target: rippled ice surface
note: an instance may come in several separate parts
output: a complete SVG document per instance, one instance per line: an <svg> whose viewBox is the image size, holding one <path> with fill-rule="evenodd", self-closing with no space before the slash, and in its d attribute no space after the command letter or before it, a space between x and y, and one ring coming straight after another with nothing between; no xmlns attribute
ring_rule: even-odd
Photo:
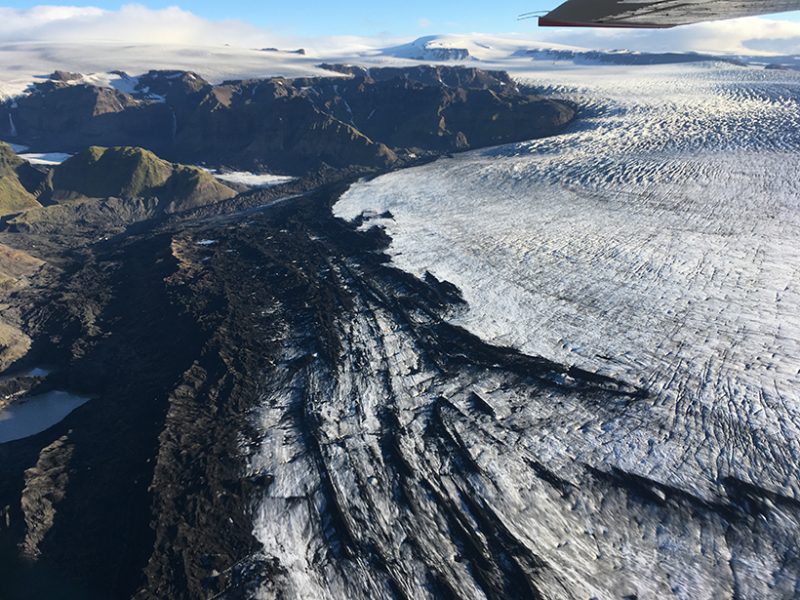
<svg viewBox="0 0 800 600"><path fill-rule="evenodd" d="M527 76L548 94L577 99L585 109L582 118L566 135L464 155L355 185L334 208L342 219L391 211L393 219L370 219L386 227L393 240L391 251L396 265L417 275L427 271L460 287L469 306L456 322L489 341L620 378L648 389L655 399L652 417L672 424L654 436L606 432L601 446L576 451L602 462L710 497L720 477L734 476L799 499L798 466L800 462L800 260L800 88L797 74L713 65L621 69L600 67Z"/></svg>

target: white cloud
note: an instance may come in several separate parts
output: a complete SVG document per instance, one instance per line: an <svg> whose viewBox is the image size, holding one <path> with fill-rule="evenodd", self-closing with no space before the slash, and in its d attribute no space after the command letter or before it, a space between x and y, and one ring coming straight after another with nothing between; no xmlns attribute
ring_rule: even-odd
<svg viewBox="0 0 800 600"><path fill-rule="evenodd" d="M213 45L259 46L275 40L275 36L264 30L240 21L233 20L213 22L177 7L154 10L138 4L128 4L114 11L91 7L38 6L26 9L0 8L0 43L41 41L58 42L85 42L108 41L128 43L195 45Z"/></svg>
<svg viewBox="0 0 800 600"><path fill-rule="evenodd" d="M27 9L0 8L0 99L21 93L34 81L39 80L56 69L86 73L105 72L118 69L135 75L151 69L172 69L193 70L212 81L281 75L291 77L330 74L315 66L324 60L332 62L349 62L358 54L400 42L391 38L373 38L353 36L310 38L289 37L240 21L210 21L178 7L157 10L129 3L118 10L105 10L94 7L72 7L38 6ZM261 48L276 48L284 50L307 49L307 55L278 52L262 52Z"/></svg>
<svg viewBox="0 0 800 600"><path fill-rule="evenodd" d="M426 18L422 18L418 19L418 23L419 28L426 29L431 27L432 23L430 19Z"/></svg>
<svg viewBox="0 0 800 600"><path fill-rule="evenodd" d="M108 43L153 46L157 45L219 47L227 46L245 49L272 48L288 49L305 48L325 55L374 49L402 41L391 37L342 36L308 37L283 34L239 20L209 20L177 6L161 9L152 9L140 4L130 3L117 10L107 10L95 7L59 6L41 5L26 9L0 8L0 45L22 43L44 43L67 44Z"/></svg>

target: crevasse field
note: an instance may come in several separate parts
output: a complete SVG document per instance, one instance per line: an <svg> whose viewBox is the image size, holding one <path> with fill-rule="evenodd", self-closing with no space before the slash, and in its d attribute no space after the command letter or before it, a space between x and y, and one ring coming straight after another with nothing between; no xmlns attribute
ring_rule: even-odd
<svg viewBox="0 0 800 600"><path fill-rule="evenodd" d="M557 597L613 597L622 592L648 597L796 598L798 550L778 538L797 533L797 520L780 511L800 499L800 77L794 72L705 63L694 65L628 67L587 66L566 71L518 72L517 76L549 95L576 100L583 108L581 117L564 135L462 155L356 184L335 207L337 216L349 220L363 214L371 217L363 227L383 226L392 238L390 252L395 266L420 276L427 271L458 286L469 306L451 319L485 341L618 378L647 391L648 398L608 415L607 411L560 407L556 418L533 397L508 409L532 413L528 429L515 431L506 452L493 458L482 452L499 481L515 482L514 453L524 448L565 478L575 464L639 476L711 506L743 502L741 488L759 490L759 499L775 510L747 528L753 535L742 552L729 528L687 521L680 527L662 515L651 525L629 505L630 532L607 524L612 504L552 509L536 493L509 500L508 525L527 531L566 575ZM572 561L560 546L586 534L593 550Z"/></svg>

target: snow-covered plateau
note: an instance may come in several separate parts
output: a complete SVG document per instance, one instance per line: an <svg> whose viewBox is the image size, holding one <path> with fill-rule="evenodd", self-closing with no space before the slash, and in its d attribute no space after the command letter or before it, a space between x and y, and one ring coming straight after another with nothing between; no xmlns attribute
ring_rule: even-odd
<svg viewBox="0 0 800 600"><path fill-rule="evenodd" d="M556 572L557 582L543 583L549 597L793 598L798 596L797 545L800 486L800 277L800 80L796 73L707 63L694 65L624 68L595 66L562 71L517 74L547 94L575 100L582 108L581 118L563 135L464 155L360 183L349 190L334 209L341 219L371 216L363 227L383 226L392 239L390 250L395 266L419 276L429 273L458 287L468 306L449 319L488 342L619 379L645 391L647 398L611 410L575 400L555 403L547 394L494 391L490 446L472 446L483 469L468 478L492 499L498 521ZM660 508L620 507L612 496L600 497L580 468L635 477L662 501ZM752 538L746 543L698 510L678 517L666 507L689 500L708 507L742 503L770 507L748 528ZM530 480L530 456L583 492L548 497ZM730 482L751 490L738 500Z"/></svg>
<svg viewBox="0 0 800 600"><path fill-rule="evenodd" d="M26 42L0 43L0 100L25 93L32 83L40 82L55 70L79 75L71 83L113 87L125 92L134 90L138 82L137 75L153 70L183 70L197 73L212 83L234 80L280 76L291 78L300 77L331 76L333 72L320 68L321 63L348 63L369 66L404 66L423 63L458 64L486 69L504 69L524 76L534 65L537 70L569 70L576 64L611 62L633 63L664 55L635 52L625 50L599 51L534 39L528 33L497 35L472 33L426 36L410 42L380 38L331 39L321 46L303 52L231 46L164 45L158 44L87 41L83 42ZM721 56L725 59L798 67L797 57L792 56L770 56L754 50L746 57ZM704 58L694 53L671 53L670 62Z"/></svg>

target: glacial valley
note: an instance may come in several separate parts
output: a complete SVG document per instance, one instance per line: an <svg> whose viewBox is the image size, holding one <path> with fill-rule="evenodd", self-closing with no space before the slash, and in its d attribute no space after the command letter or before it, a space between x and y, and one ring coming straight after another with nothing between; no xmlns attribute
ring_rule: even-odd
<svg viewBox="0 0 800 600"><path fill-rule="evenodd" d="M19 344L0 344L10 377L0 381L1 411L21 399L63 393L82 399L52 423L0 444L0 578L11 597L178 599L479 598L613 599L794 598L800 595L800 190L800 73L729 61L654 64L619 55L601 64L520 51L479 65L429 67L416 61L473 60L468 50L426 43L390 49L400 64L316 65L314 77L209 82L193 71L152 71L128 80L127 92L84 75L58 71L0 109L0 134L28 148L32 161L0 146L0 269L3 296L0 323ZM43 120L40 111L56 105L68 108Z"/></svg>

